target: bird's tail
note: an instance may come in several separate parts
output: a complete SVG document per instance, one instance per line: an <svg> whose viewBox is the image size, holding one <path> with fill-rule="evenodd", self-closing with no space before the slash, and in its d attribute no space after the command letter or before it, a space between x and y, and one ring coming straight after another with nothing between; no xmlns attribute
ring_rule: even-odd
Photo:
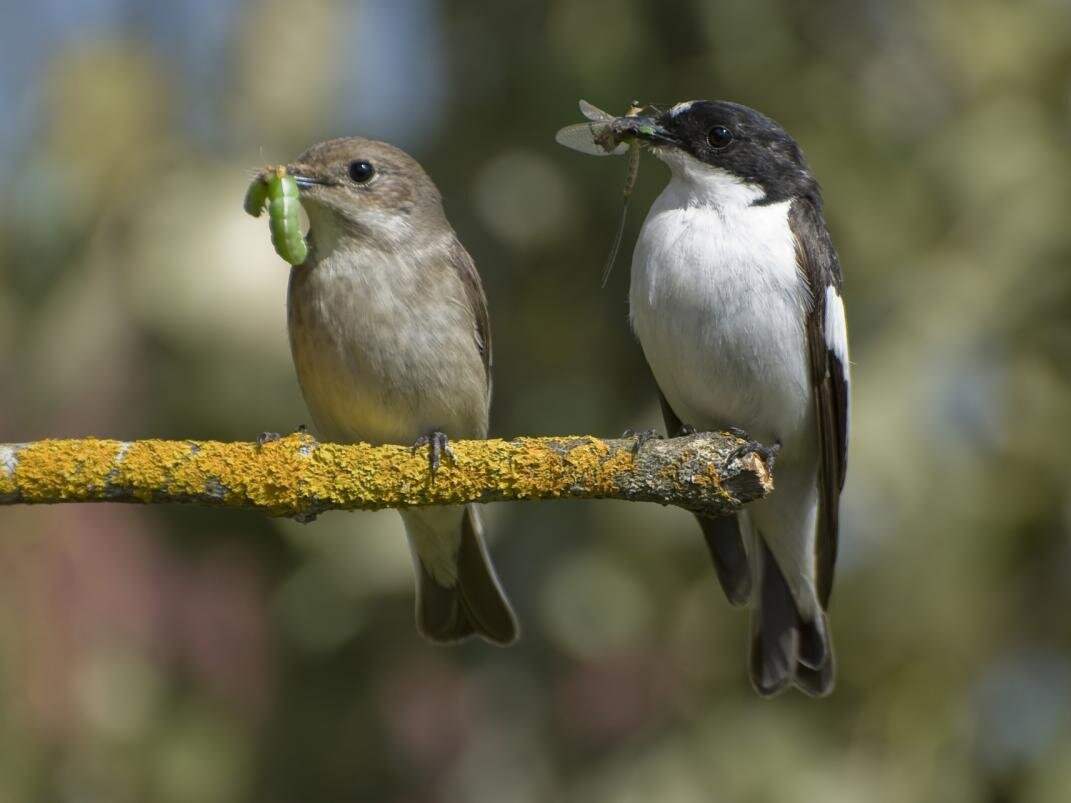
<svg viewBox="0 0 1071 803"><path fill-rule="evenodd" d="M433 642L452 643L476 634L495 644L507 645L516 640L519 631L516 619L496 576L483 540L482 528L477 509L471 505L462 508L432 508L404 512L403 517L413 554L417 577L416 621L420 633Z"/></svg>
<svg viewBox="0 0 1071 803"><path fill-rule="evenodd" d="M758 588L752 611L750 666L751 682L762 696L773 696L792 683L810 696L824 696L832 691L834 679L834 659L825 614L815 600L816 614L810 620L802 615L786 581L771 552L760 537L756 537L754 555Z"/></svg>
<svg viewBox="0 0 1071 803"><path fill-rule="evenodd" d="M746 605L750 598L752 585L751 576L747 554L740 529L739 514L714 518L696 515L714 564L718 580L729 602L735 606Z"/></svg>

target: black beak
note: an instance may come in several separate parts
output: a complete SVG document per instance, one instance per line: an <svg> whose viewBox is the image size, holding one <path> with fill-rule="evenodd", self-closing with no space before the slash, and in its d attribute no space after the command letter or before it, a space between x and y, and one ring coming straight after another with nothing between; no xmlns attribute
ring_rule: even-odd
<svg viewBox="0 0 1071 803"><path fill-rule="evenodd" d="M311 177L295 173L291 173L300 190L301 189L308 189L314 186L323 185L325 182Z"/></svg>
<svg viewBox="0 0 1071 803"><path fill-rule="evenodd" d="M293 177L300 190L308 189L314 186L323 185L327 185L329 182L315 176L315 172L306 165L295 163L286 166L286 172Z"/></svg>
<svg viewBox="0 0 1071 803"><path fill-rule="evenodd" d="M654 117L636 114L616 118L611 125L617 140L637 140L653 145L666 145L675 146L680 144L679 140L662 122L662 117Z"/></svg>

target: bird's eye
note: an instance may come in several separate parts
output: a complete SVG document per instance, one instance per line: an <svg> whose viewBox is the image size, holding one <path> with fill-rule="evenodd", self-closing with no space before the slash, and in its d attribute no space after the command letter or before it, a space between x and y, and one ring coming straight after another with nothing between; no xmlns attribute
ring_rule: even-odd
<svg viewBox="0 0 1071 803"><path fill-rule="evenodd" d="M716 149L722 149L729 145L733 139L733 133L728 129L722 126L716 126L709 131L708 136L708 141L711 146Z"/></svg>
<svg viewBox="0 0 1071 803"><path fill-rule="evenodd" d="M375 170L372 164L366 160L357 160L350 163L348 167L348 175L355 183L367 183L375 174Z"/></svg>

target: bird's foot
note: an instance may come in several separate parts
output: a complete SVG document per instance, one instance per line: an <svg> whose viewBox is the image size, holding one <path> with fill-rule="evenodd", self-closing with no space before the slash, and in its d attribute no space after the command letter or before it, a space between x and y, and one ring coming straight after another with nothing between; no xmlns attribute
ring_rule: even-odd
<svg viewBox="0 0 1071 803"><path fill-rule="evenodd" d="M635 431L630 428L625 430L622 434L622 438L635 438L636 440L630 451L634 457L638 454L641 448L649 441L653 439L662 439L665 437L656 430L651 429L640 431Z"/></svg>
<svg viewBox="0 0 1071 803"><path fill-rule="evenodd" d="M283 437L279 432L267 431L259 434L256 439L257 444L260 446L279 440ZM305 435L315 441L315 437L308 433L307 428L305 424L300 424L294 431L295 434Z"/></svg>
<svg viewBox="0 0 1071 803"><path fill-rule="evenodd" d="M302 436L302 438L315 444L319 443L317 437L310 432L305 424L300 424L294 432L294 434Z"/></svg>
<svg viewBox="0 0 1071 803"><path fill-rule="evenodd" d="M428 446L428 455L430 473L433 479L441 464L441 457L444 453L452 462L456 461L456 457L450 445L447 435L440 431L436 430L420 436L412 445L411 453L415 454L418 449L423 446Z"/></svg>
<svg viewBox="0 0 1071 803"><path fill-rule="evenodd" d="M728 461L731 462L740 459L749 454L758 454L762 457L764 461L772 463L775 459L781 449L781 443L777 442L770 446L763 445L757 441L748 439L746 443L740 445L729 454ZM738 434L737 437L743 437Z"/></svg>

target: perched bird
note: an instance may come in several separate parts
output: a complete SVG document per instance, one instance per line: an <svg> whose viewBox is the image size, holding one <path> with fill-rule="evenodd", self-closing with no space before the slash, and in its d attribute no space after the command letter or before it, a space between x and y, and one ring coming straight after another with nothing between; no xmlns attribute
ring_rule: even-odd
<svg viewBox="0 0 1071 803"><path fill-rule="evenodd" d="M757 441L778 446L774 492L731 518L699 518L719 579L731 603L752 605L750 676L759 694L773 695L793 683L808 695L827 695L834 685L834 659L826 617L837 549L839 498L845 477L849 419L849 363L841 271L823 216L819 189L796 142L775 121L745 106L719 101L680 102L645 126L621 117L670 169L670 182L650 209L633 255L629 315L659 389L665 421L671 436L685 424L702 430L739 428Z"/></svg>
<svg viewBox="0 0 1071 803"><path fill-rule="evenodd" d="M291 270L288 294L288 323L292 356L303 395L320 436L333 441L428 445L432 476L438 468L441 454L452 455L447 438L483 438L487 436L491 385L491 344L486 300L476 268L445 216L439 191L420 165L406 153L386 143L358 138L326 140L306 150L286 171L295 177L310 222L308 258ZM433 642L451 642L475 634L497 644L508 644L517 638L517 622L491 566L476 506L413 508L402 512L417 574L416 620L419 631Z"/></svg>

